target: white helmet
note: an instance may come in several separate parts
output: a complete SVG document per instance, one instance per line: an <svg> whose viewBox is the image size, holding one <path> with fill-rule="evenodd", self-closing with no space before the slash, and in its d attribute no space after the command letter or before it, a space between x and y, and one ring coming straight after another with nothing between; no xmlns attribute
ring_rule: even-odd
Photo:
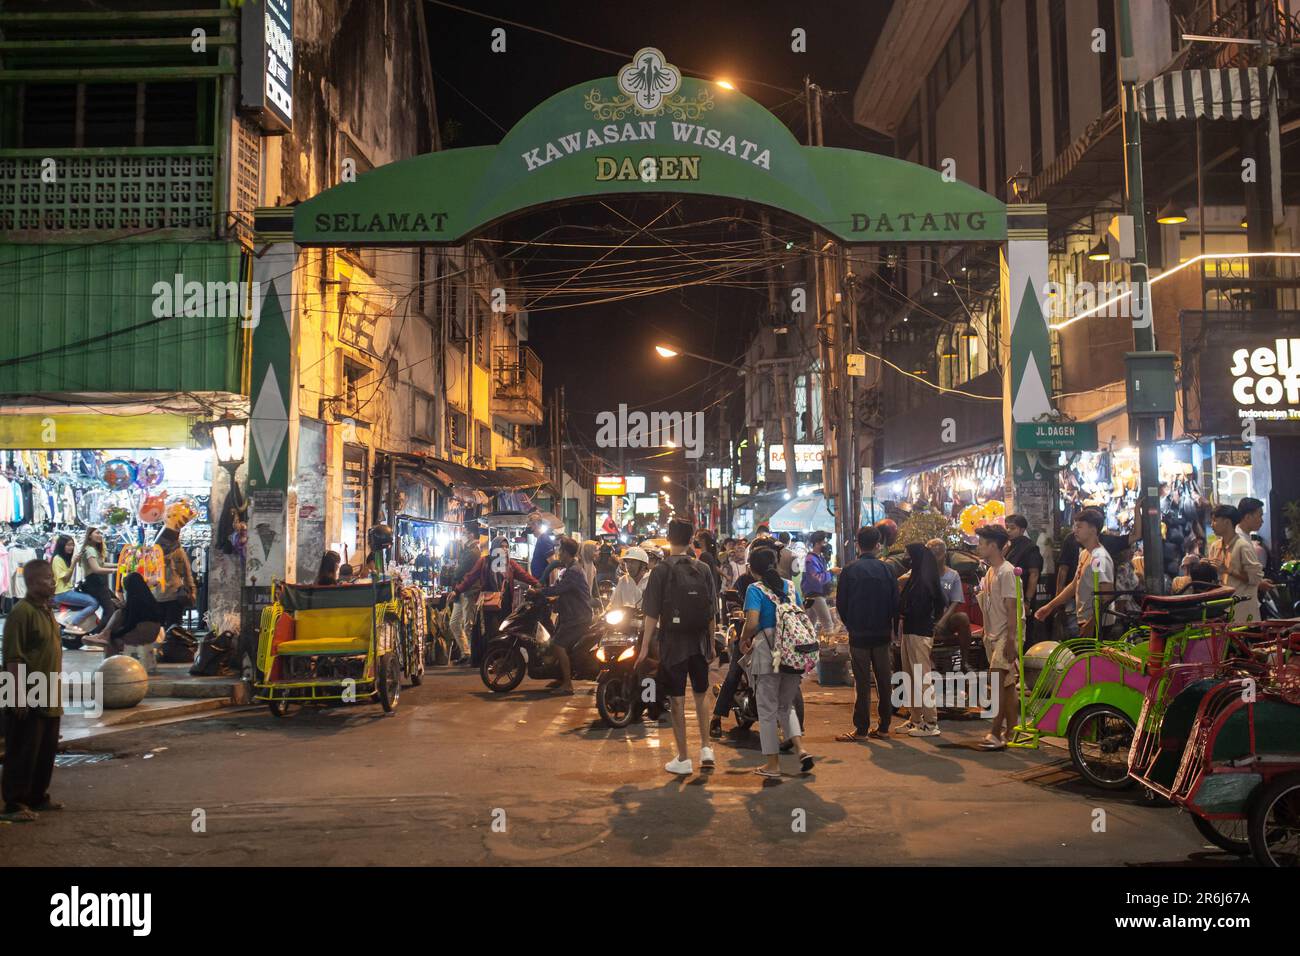
<svg viewBox="0 0 1300 956"><path fill-rule="evenodd" d="M631 546L625 550L621 556L622 560L636 560L648 564L649 562L649 557L646 551L642 548L638 546Z"/></svg>

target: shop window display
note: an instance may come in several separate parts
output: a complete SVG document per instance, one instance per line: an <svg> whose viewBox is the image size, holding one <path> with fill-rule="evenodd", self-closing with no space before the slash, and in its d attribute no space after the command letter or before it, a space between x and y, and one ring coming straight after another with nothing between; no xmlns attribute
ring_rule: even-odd
<svg viewBox="0 0 1300 956"><path fill-rule="evenodd" d="M6 607L24 594L21 567L27 560L49 557L56 537L67 534L80 542L89 528L99 528L105 539L106 563L120 565L113 584L120 592L122 578L133 569L150 570L154 538L166 526L178 530L199 587L191 625L197 625L206 609L207 550L212 533L208 515L213 469L208 452L188 449L151 449L0 450L0 595Z"/></svg>

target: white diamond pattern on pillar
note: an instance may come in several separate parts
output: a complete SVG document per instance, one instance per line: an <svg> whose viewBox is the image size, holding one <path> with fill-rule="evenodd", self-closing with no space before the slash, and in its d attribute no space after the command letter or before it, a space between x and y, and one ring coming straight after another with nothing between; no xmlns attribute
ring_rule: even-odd
<svg viewBox="0 0 1300 956"><path fill-rule="evenodd" d="M281 393L274 366L268 365L264 379L253 408L250 426L252 441L259 460L263 476L270 476L274 470L275 463L288 431L288 414Z"/></svg>
<svg viewBox="0 0 1300 956"><path fill-rule="evenodd" d="M1016 422L1026 422L1034 420L1038 416L1051 410L1051 403L1044 386L1044 377L1035 359L1031 354L1026 363L1025 372L1021 379L1019 388L1013 400L1012 419Z"/></svg>

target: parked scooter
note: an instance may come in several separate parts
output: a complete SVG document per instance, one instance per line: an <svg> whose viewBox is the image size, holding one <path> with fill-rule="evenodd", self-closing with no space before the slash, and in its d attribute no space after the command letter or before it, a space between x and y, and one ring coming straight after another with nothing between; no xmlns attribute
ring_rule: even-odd
<svg viewBox="0 0 1300 956"><path fill-rule="evenodd" d="M84 635L96 632L100 628L102 608L96 609L94 613L83 620L80 626L85 628L84 633L67 629L73 619L84 610L81 606L76 606L60 603L57 594L52 601L54 617L59 626L62 645L66 650L76 650L82 647Z"/></svg>
<svg viewBox="0 0 1300 956"><path fill-rule="evenodd" d="M552 636L547 626L548 601L539 595L526 593L507 617L501 622L497 635L490 638L484 651L480 671L481 680L493 693L506 693L516 688L526 676L536 680L554 680L560 677L559 663L551 644ZM603 620L597 616L587 632L569 652L573 680L595 680L602 668L594 653L605 626Z"/></svg>

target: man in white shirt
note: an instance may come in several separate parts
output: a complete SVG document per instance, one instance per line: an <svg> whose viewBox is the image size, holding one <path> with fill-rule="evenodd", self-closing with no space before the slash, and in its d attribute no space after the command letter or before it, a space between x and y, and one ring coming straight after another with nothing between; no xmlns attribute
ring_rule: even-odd
<svg viewBox="0 0 1300 956"><path fill-rule="evenodd" d="M1107 596L1115 590L1115 568L1113 559L1101 542L1100 535L1104 520L1101 512L1093 508L1085 508L1074 519L1073 532L1080 545L1080 558L1073 581L1065 587L1049 602L1034 613L1036 620L1045 621L1059 608L1074 599L1080 637L1100 637L1115 618L1103 609L1099 622L1095 620L1097 606L1094 602L1095 595L1103 608L1107 605Z"/></svg>
<svg viewBox="0 0 1300 956"><path fill-rule="evenodd" d="M1216 537L1207 548L1206 558L1218 571L1222 583L1234 589L1238 602L1234 607L1233 622L1237 624L1260 620L1259 587L1263 577L1262 567L1251 542L1236 531L1240 516L1235 506L1221 505L1212 512L1212 524Z"/></svg>
<svg viewBox="0 0 1300 956"><path fill-rule="evenodd" d="M627 548L622 557L624 572L620 577L611 596L610 607L639 608L649 579L648 569L649 557L645 550L637 546Z"/></svg>

